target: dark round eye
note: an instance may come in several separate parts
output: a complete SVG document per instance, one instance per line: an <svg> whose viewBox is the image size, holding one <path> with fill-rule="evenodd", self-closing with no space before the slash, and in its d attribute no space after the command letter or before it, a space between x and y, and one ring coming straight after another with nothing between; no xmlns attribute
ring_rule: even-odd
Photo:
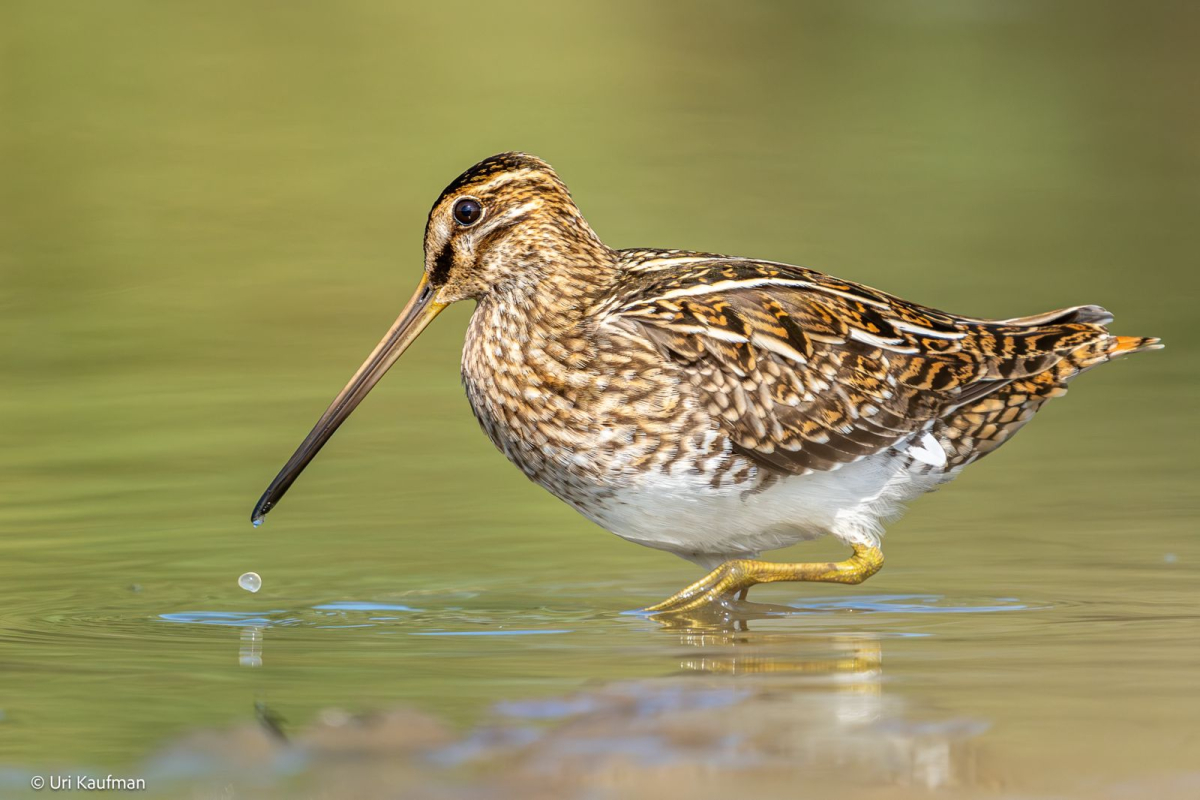
<svg viewBox="0 0 1200 800"><path fill-rule="evenodd" d="M480 203L476 200L472 198L462 198L457 201L453 208L453 216L458 223L464 226L469 226L479 221L483 214L483 209Z"/></svg>

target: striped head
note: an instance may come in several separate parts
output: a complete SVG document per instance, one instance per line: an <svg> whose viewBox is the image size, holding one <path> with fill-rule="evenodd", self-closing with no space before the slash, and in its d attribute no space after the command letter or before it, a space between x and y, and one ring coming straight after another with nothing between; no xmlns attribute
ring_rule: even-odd
<svg viewBox="0 0 1200 800"><path fill-rule="evenodd" d="M262 496L251 515L256 524L270 511L325 443L382 376L437 315L451 303L466 299L482 300L497 295L521 298L520 305L535 302L537 293L552 289L561 297L565 287L586 285L590 276L611 265L614 255L594 234L572 200L567 189L547 163L535 157L518 153L504 153L484 160L461 175L444 190L430 211L425 234L425 270L417 289L387 334L335 399Z"/></svg>
<svg viewBox="0 0 1200 800"><path fill-rule="evenodd" d="M555 271L571 264L594 260L596 255L606 251L574 203L568 191L549 164L534 156L511 152L493 156L470 168L446 187L432 207L425 231L425 275L439 302L450 303L469 298L478 299L495 290L524 286L531 287L553 277Z"/></svg>

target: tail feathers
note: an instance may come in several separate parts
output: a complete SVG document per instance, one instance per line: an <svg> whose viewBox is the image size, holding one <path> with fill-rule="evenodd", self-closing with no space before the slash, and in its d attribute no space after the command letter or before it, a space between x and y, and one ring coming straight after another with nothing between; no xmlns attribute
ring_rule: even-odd
<svg viewBox="0 0 1200 800"><path fill-rule="evenodd" d="M1109 356L1114 357L1134 353L1152 350L1162 349L1164 346L1158 337L1142 337L1116 336L1111 339L1109 351Z"/></svg>
<svg viewBox="0 0 1200 800"><path fill-rule="evenodd" d="M967 394L967 402L952 409L947 415L936 420L929 432L947 453L947 463L939 469L947 474L993 451L1010 438L1027 423L1047 400L1065 395L1070 381L1081 372L1117 357L1164 347L1158 338L1115 336L1097 325L1091 339L1064 352L1059 351L1057 360L1038 372L1013 379L993 381L990 391L974 390L978 397ZM1051 312L1048 316L1080 309L1068 309L1063 312Z"/></svg>
<svg viewBox="0 0 1200 800"><path fill-rule="evenodd" d="M1005 325L1028 327L1076 323L1103 325L1113 322L1114 316L1104 308L1098 305L1081 305L1028 316L996 321Z"/></svg>
<svg viewBox="0 0 1200 800"><path fill-rule="evenodd" d="M1160 339L1153 337L1138 337L1106 335L1073 350L1066 360L1073 363L1076 371L1082 371L1120 356L1163 348Z"/></svg>

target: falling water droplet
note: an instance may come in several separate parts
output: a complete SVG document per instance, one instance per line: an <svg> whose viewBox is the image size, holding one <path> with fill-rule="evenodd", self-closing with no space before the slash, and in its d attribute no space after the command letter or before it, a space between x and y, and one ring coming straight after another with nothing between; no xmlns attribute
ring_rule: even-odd
<svg viewBox="0 0 1200 800"><path fill-rule="evenodd" d="M255 572L247 572L240 576L238 580L238 585L242 588L252 593L258 592L261 587L262 583L261 577Z"/></svg>

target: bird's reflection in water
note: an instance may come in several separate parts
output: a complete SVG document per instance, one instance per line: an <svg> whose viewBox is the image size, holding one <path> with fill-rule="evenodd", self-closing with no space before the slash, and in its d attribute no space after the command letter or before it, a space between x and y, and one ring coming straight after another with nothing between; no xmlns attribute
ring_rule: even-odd
<svg viewBox="0 0 1200 800"><path fill-rule="evenodd" d="M799 615L792 607L743 603L730 608L722 607L706 615L650 617L670 631L679 633L680 643L702 651L698 658L685 658L681 664L682 669L711 673L738 675L776 673L797 676L837 678L837 683L863 693L878 694L882 673L882 650L879 635L870 632L824 633L784 633L751 631L750 621Z"/></svg>
<svg viewBox="0 0 1200 800"><path fill-rule="evenodd" d="M929 789L975 785L977 749L972 741L989 727L984 721L928 716L898 691L884 692L884 635L866 630L829 633L789 630L804 613L788 607L743 603L701 615L653 619L663 625L663 634L677 637L682 650L678 666L706 687L722 682L738 687L740 699L712 717L725 734L724 742L735 742L746 762L755 764L755 776L766 788L800 770L808 781L827 779L831 786L840 784L905 786Z"/></svg>
<svg viewBox="0 0 1200 800"><path fill-rule="evenodd" d="M379 797L398 782L459 786L463 773L477 776L480 790L493 797L657 797L832 796L869 792L872 797L901 800L983 784L976 741L988 724L936 711L906 688L903 666L923 640L872 630L869 616L857 616L843 630L829 631L830 615L795 608L741 603L714 614L688 617L632 618L634 638L650 649L651 658L634 678L605 680L570 691L503 701L491 706L478 726L463 732L428 714L405 708L359 715L328 708L284 733L282 718L260 698L255 704L255 723L218 735L197 734L174 744L154 764L167 765L206 759L211 773L260 780L263 773L293 776L301 755L305 783L339 797ZM239 664L261 667L264 627L249 624L240 631ZM895 648L894 663L886 683L884 650ZM355 768L351 779L344 770L348 757Z"/></svg>

